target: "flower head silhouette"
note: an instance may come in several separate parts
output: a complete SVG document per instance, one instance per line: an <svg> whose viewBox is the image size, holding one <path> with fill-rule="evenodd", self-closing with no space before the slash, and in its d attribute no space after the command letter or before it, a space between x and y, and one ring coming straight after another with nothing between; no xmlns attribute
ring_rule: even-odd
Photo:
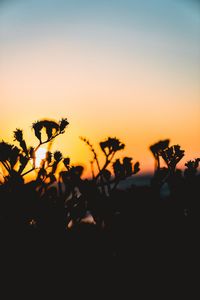
<svg viewBox="0 0 200 300"><path fill-rule="evenodd" d="M196 175L197 173L198 165L199 167L200 158L196 158L198 159L187 161L189 162L185 163L186 168L184 174L184 175L188 177L192 177Z"/></svg>
<svg viewBox="0 0 200 300"><path fill-rule="evenodd" d="M62 118L59 123L59 127L60 133L64 133L65 131L65 129L69 123L66 118Z"/></svg>
<svg viewBox="0 0 200 300"><path fill-rule="evenodd" d="M53 139L60 134L62 134L64 133L66 128L69 123L66 118L62 118L58 123L52 120L43 120L33 123L32 127L34 130L35 136L38 138L40 145L46 143L47 143ZM47 139L42 141L42 131L43 127L45 129L47 137Z"/></svg>
<svg viewBox="0 0 200 300"><path fill-rule="evenodd" d="M117 159L113 164L113 168L116 180L117 179L124 179L134 174L138 173L140 169L139 166L139 162L136 162L133 167L132 162L132 158L130 157L125 157L124 156L122 164L120 161L120 159Z"/></svg>
<svg viewBox="0 0 200 300"><path fill-rule="evenodd" d="M181 150L181 149L179 145L176 145L169 147L166 149L160 151L162 152L160 152L163 159L167 165L169 169L174 170L175 170L176 166L181 159L183 158L185 150Z"/></svg>
<svg viewBox="0 0 200 300"><path fill-rule="evenodd" d="M168 139L164 140L161 140L158 142L150 146L150 150L152 153L155 159L155 170L160 169L160 160L161 152L170 146L169 145L170 140Z"/></svg>
<svg viewBox="0 0 200 300"><path fill-rule="evenodd" d="M16 129L14 132L14 140L19 141L17 142L22 142L23 138L23 131L20 129Z"/></svg>
<svg viewBox="0 0 200 300"><path fill-rule="evenodd" d="M56 151L55 153L54 151L54 158L56 162L60 162L62 159L62 153L60 151Z"/></svg>
<svg viewBox="0 0 200 300"><path fill-rule="evenodd" d="M111 138L109 137L106 141L102 142L99 143L102 151L103 151L106 156L107 157L108 157L112 154L120 150L124 149L125 145L126 144L121 143L119 139L115 138Z"/></svg>

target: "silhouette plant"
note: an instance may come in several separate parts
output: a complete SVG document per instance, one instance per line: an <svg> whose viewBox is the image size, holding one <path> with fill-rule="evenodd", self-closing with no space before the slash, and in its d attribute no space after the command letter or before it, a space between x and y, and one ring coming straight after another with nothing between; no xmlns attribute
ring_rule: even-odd
<svg viewBox="0 0 200 300"><path fill-rule="evenodd" d="M100 167L100 165L97 154L91 143L85 138L81 137L81 140L85 142L90 148L90 149L92 152L94 157L94 161L96 161L98 170L98 174L93 178L96 180L101 176L105 169L106 169L113 159L116 153L117 152L123 149L124 149L125 145L122 143L121 143L119 139L115 138L110 138L110 137L106 140L102 142L99 143L101 149L105 157L105 161L103 167Z"/></svg>
<svg viewBox="0 0 200 300"><path fill-rule="evenodd" d="M200 158L196 158L198 159L187 161L189 162L185 163L186 168L184 172L184 175L188 178L193 178L197 173L200 160Z"/></svg>
<svg viewBox="0 0 200 300"><path fill-rule="evenodd" d="M160 170L160 158L162 151L168 148L170 140L168 139L164 140L161 140L158 142L150 146L150 149L155 159L155 171L158 170Z"/></svg>
<svg viewBox="0 0 200 300"><path fill-rule="evenodd" d="M117 189L119 182L138 173L140 169L140 162L133 162L132 157L116 157L119 151L123 150L125 146L119 139L110 137L99 143L100 151L104 158L102 164L93 145L85 138L81 138L91 150L92 156L91 166L92 170L92 179L82 179L83 167L71 165L69 157L64 157L60 151L51 152L47 151L46 156L37 168L35 162L38 148L44 144L51 143L58 136L64 133L68 123L66 118L58 122L47 120L36 121L32 127L38 142L37 147L29 147L24 138L22 130L17 128L14 132L14 141L18 143L17 147L4 141L0 142L0 161L4 174L4 181L0 186L1 205L0 214L0 225L10 225L11 231L15 228L23 228L22 224L44 232L64 232L74 225L80 226L81 221L89 214L93 216L97 228L105 230L109 237L117 239L119 231L123 233L128 231L127 236L132 236L133 227L137 232L137 221L141 228L141 218L144 228L139 229L144 235L146 231L153 232L152 228L159 222L166 229L169 224L169 220L175 219L184 208L184 215L190 216L193 208L198 211L199 180L198 169L200 159L190 160L185 165L184 177L181 171L176 168L178 164L184 156L184 152L179 145L169 146L169 139L163 140L149 147L155 159L155 172L151 186L140 186L134 185L124 191ZM168 183L167 209L164 208L167 201L161 201L160 189L164 183ZM37 170L37 177L29 183L24 184L24 176L33 170ZM28 170L28 163L32 163L32 168ZM161 159L165 166L161 167Z"/></svg>
<svg viewBox="0 0 200 300"><path fill-rule="evenodd" d="M184 150L181 150L180 146L179 145L176 145L169 147L166 149L161 150L160 152L163 159L167 165L168 168L171 173L174 173L177 165L179 161L183 158L184 154Z"/></svg>
<svg viewBox="0 0 200 300"><path fill-rule="evenodd" d="M36 180L37 184L40 185L40 190L41 192L45 190L47 190L48 186L49 186L56 181L56 176L55 174L57 170L59 164L62 162L65 164L66 158L63 158L62 154L60 151L56 151L53 153L52 153L49 151L47 151L45 159L42 160L41 163Z"/></svg>
<svg viewBox="0 0 200 300"><path fill-rule="evenodd" d="M19 144L19 148L12 144L7 143L3 141L0 144L0 162L7 172L7 174L4 179L8 181L11 177L16 179L18 176L23 182L23 177L27 174L36 169L35 161L36 159L36 152L41 145L48 143L54 139L59 135L64 133L66 128L69 123L68 123L67 119L61 119L58 123L54 121L46 120L38 121L34 123L32 127L34 130L35 135L39 141L39 144L35 148L31 147L27 147L26 142L23 137L23 131L20 129L16 129L14 132L14 141L17 141ZM27 171L25 169L27 165L30 161L34 162L32 168ZM46 135L47 135L46 139L42 139L42 131L43 127L46 131ZM53 170L56 166L56 161L58 161L58 156L57 159L55 153L55 160ZM41 174L44 170L44 163L40 172ZM50 155L47 159L47 163L50 159Z"/></svg>
<svg viewBox="0 0 200 300"><path fill-rule="evenodd" d="M115 183L113 189L117 187L117 186L121 179L122 180L126 179L126 178L136 174L140 171L140 166L139 162L136 162L133 166L131 157L124 157L122 162L120 162L120 159L117 159L113 164L113 168L115 177L114 181Z"/></svg>
<svg viewBox="0 0 200 300"><path fill-rule="evenodd" d="M117 152L124 149L125 145L119 139L115 138L109 138L104 141L99 143L101 149L105 157L104 165L101 168L100 165L97 153L91 143L85 138L80 138L88 145L90 149L93 154L93 161L91 162L92 168L92 175L93 179L96 183L100 185L102 192L106 195L110 195L111 191L115 189L120 181L139 172L139 162L136 162L134 166L132 166L132 158L128 157L124 157L122 164L118 158L113 164L114 178L112 178L111 172L107 168L112 162L114 157ZM98 172L96 176L94 175L93 166L94 161L97 165ZM107 187L107 192L105 188L105 187ZM112 184L112 189L111 187Z"/></svg>
<svg viewBox="0 0 200 300"><path fill-rule="evenodd" d="M162 140L149 147L154 156L155 160L155 170L153 178L152 178L151 182L157 192L161 190L159 189L166 183L168 183L169 187L174 189L174 186L178 184L177 183L173 183L180 178L178 170L176 170L176 167L180 160L183 158L184 154L184 150L181 150L180 146L178 145L174 145L170 147L169 146L169 139L165 139L167 140ZM166 166L167 167L161 167L160 164L160 158L162 158Z"/></svg>

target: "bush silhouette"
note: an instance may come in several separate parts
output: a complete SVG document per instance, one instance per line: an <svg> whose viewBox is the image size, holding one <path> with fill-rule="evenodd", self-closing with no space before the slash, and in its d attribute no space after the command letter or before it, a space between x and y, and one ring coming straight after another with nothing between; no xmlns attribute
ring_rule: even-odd
<svg viewBox="0 0 200 300"><path fill-rule="evenodd" d="M184 152L179 145L169 145L169 139L163 140L149 147L154 157L156 166L148 184L137 185L134 180L134 176L140 171L140 163L128 157L115 158L126 147L118 138L109 137L100 143L98 153L86 137L81 139L91 151L93 158L90 162L92 174L91 178L83 179L82 175L84 170L82 166L72 165L69 157L64 157L60 151L53 152L47 151L45 158L41 160L40 166L36 166L36 155L40 146L56 140L59 135L64 133L69 123L66 118L60 121L44 120L35 122L32 127L38 142L36 147L28 146L21 129L16 129L13 134L16 145L0 141L0 161L3 177L0 187L0 226L1 236L5 238L3 244L12 249L20 248L18 255L22 258L28 256L37 260L35 267L29 259L29 267L38 270L49 254L50 262L56 265L59 261L63 267L69 266L70 261L77 266L83 265L83 269L92 268L96 270L109 264L113 267L125 262L129 265L133 261L137 270L141 269L141 260L143 268L154 268L153 261L162 261L165 268L173 262L177 261L177 253L182 253L188 262L192 254L190 250L190 242L193 231L192 220L199 224L199 210L200 176L198 170L200 157L185 163L185 170L180 170L176 167L184 156ZM33 171L37 173L36 178L29 182L25 182L24 177ZM133 184L124 188L120 188L120 182L129 182ZM104 157L104 161L100 164L99 151ZM163 194L163 189L167 189L167 193Z"/></svg>

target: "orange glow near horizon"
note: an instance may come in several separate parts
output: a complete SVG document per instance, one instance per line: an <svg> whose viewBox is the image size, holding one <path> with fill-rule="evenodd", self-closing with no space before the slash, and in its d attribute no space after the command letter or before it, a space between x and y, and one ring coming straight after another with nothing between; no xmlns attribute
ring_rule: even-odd
<svg viewBox="0 0 200 300"><path fill-rule="evenodd" d="M140 174L153 171L155 161L148 147L160 140L170 138L170 145L179 144L186 154L178 166L183 167L186 161L200 156L200 87L199 83L200 73L200 44L199 40L200 30L200 17L195 7L185 1L170 1L160 4L153 0L151 4L141 4L137 1L97 1L85 7L80 0L74 7L73 1L56 1L55 7L46 0L26 1L22 0L3 5L0 14L0 101L1 107L0 138L13 144L13 131L17 128L23 129L28 146L37 146L38 141L31 130L31 123L46 118L58 121L63 117L68 119L69 123L65 133L57 137L52 145L51 151L61 150L64 157L70 157L72 165L80 164L85 167L84 177L90 175L90 162L92 155L89 149L78 137L82 136L88 138L100 155L100 160L103 165L103 159L98 143L110 136L120 139L127 146L115 158L126 156L133 157L133 163L139 161L141 165Z"/></svg>

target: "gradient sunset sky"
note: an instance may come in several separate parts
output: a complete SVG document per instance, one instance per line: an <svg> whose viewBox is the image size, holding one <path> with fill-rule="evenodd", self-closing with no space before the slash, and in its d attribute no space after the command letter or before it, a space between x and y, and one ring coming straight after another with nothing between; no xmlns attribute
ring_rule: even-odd
<svg viewBox="0 0 200 300"><path fill-rule="evenodd" d="M85 136L98 148L98 142L109 136L118 138L127 145L121 156L128 155L140 161L142 172L153 170L153 158L149 150L149 146L161 139L170 138L171 144L180 144L186 152L182 165L188 160L200 156L200 2L196 0L73 0L0 0L0 101L1 107L0 130L0 139L11 142L13 138L12 131L21 127L29 144L37 145L37 141L31 131L31 123L42 118L51 118L58 120L62 117L67 117L70 124L65 134L57 138L54 147L62 151L65 156L70 156L73 163L87 164L91 158L90 152L78 136Z"/></svg>

